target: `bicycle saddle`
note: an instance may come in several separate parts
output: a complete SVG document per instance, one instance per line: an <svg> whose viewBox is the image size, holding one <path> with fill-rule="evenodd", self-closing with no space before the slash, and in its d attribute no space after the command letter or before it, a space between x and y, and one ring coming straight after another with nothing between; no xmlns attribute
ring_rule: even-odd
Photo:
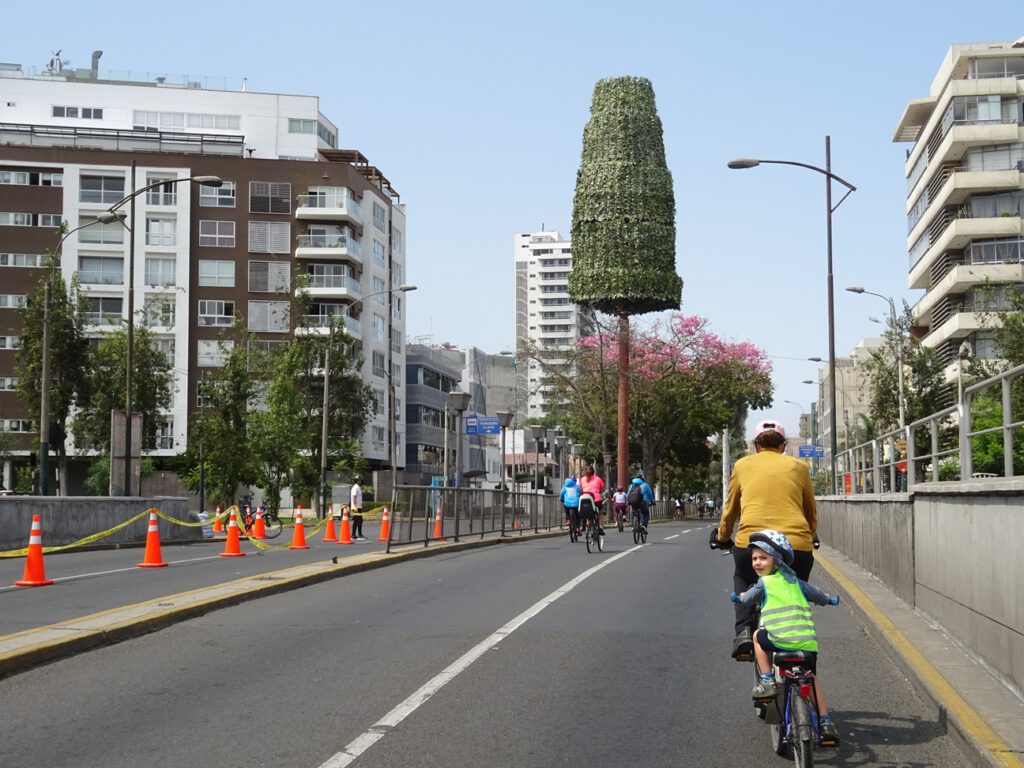
<svg viewBox="0 0 1024 768"><path fill-rule="evenodd" d="M813 665L816 661L817 653L809 651L794 651L780 651L775 653L773 657L773 662L775 666L785 668L804 665Z"/></svg>

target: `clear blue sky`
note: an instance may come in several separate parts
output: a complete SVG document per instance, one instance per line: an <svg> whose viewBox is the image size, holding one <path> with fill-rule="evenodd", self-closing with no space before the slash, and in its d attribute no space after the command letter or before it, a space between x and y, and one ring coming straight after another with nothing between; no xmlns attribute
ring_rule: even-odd
<svg viewBox="0 0 1024 768"><path fill-rule="evenodd" d="M784 399L809 405L817 389L800 381L817 378L817 366L802 359L827 354L824 179L816 173L780 165L730 172L726 160L741 155L824 164L824 135L832 135L832 170L859 187L834 216L834 264L838 356L880 328L867 317L886 313L882 300L845 293L848 284L916 302L918 294L907 290L904 160L906 145L890 141L908 99L924 97L945 51L952 43L1013 40L1024 34L1024 25L1012 27L1013 13L976 12L962 2L745 2L686 4L664 2L446 2L244 3L183 0L159 10L141 5L100 13L92 6L58 0L45 9L19 2L6 7L3 61L42 66L57 47L77 66L87 66L93 49L104 50L101 68L248 78L249 90L320 95L322 112L339 125L341 147L359 149L386 174L408 205L408 279L420 287L409 299L408 335L498 352L514 343L513 234L546 226L568 234L576 173L593 85L600 78L627 74L649 77L655 89L677 201L677 269L684 280L682 311L707 317L720 336L751 341L773 356L777 403L768 413L795 427L798 410Z"/></svg>

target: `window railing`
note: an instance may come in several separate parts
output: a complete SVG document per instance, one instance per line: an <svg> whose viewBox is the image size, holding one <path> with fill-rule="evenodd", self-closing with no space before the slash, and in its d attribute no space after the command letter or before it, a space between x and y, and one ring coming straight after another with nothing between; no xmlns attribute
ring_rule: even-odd
<svg viewBox="0 0 1024 768"><path fill-rule="evenodd" d="M346 288L357 295L361 293L361 282L352 277L347 275L310 275L309 288Z"/></svg>
<svg viewBox="0 0 1024 768"><path fill-rule="evenodd" d="M94 285L100 284L107 285L118 285L123 284L123 273L119 271L115 273L97 270L79 270L77 274L80 283Z"/></svg>
<svg viewBox="0 0 1024 768"><path fill-rule="evenodd" d="M305 207L322 209L329 208L343 209L356 218L362 219L362 212L360 204L347 192L335 192L331 193L315 193L299 195L297 201L298 207Z"/></svg>
<svg viewBox="0 0 1024 768"><path fill-rule="evenodd" d="M344 234L306 234L297 236L298 247L303 248L318 248L345 249L356 255L361 255L361 249L358 242L353 238Z"/></svg>

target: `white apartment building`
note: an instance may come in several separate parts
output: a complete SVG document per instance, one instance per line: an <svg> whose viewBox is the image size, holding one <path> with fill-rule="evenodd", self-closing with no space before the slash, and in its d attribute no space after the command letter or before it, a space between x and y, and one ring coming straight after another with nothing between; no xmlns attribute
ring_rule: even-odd
<svg viewBox="0 0 1024 768"><path fill-rule="evenodd" d="M991 331L985 327L984 314L1007 307L1007 286L1024 284L1024 231L1021 224L1024 187L1024 38L1013 42L954 45L948 50L926 96L908 103L894 136L895 142L913 142L906 159L909 287L926 291L913 309L922 343L937 350L946 365L946 381L956 380L958 347L966 340L977 358L993 358L996 354Z"/></svg>
<svg viewBox="0 0 1024 768"><path fill-rule="evenodd" d="M343 315L348 332L361 342L364 360L363 381L374 389L379 404L363 437L363 454L377 467L390 464L389 382L395 382L395 436L400 467L404 462L404 377L406 294L386 291L406 282L405 206L386 178L357 151L337 149L337 128L319 112L317 97L206 89L204 79L158 77L142 83L129 74L102 76L95 53L91 69L72 69L57 58L41 71L0 63L0 274L14 296L23 296L41 274L43 254L58 244L57 226L65 220L71 229L88 223L130 193L156 181L214 174L225 181L219 189L183 182L158 187L136 198L134 233L119 223L91 225L66 238L61 251L62 270L68 282L77 273L82 293L94 301L96 334L121 324L127 317L129 241L134 238L134 301L136 325L147 325L170 360L175 378L173 405L165 418L156 455L170 456L185 450L189 419L198 406L196 383L204 368L220 364L223 344L216 337L237 323L265 346L287 343L289 294L293 275L309 274L310 327L322 328ZM0 326L17 334L15 300L0 303ZM0 347L0 373L13 375L12 334ZM13 392L0 392L6 414L17 415Z"/></svg>
<svg viewBox="0 0 1024 768"><path fill-rule="evenodd" d="M565 359L560 353L575 346L580 337L592 332L595 318L592 312L573 303L568 294L568 278L572 268L572 243L555 230L515 234L514 253L515 263L517 376L516 399L516 422L522 424L526 419L544 417L550 408L550 385L545 380L539 364L533 359L526 359L522 353L526 347L537 349L554 365Z"/></svg>

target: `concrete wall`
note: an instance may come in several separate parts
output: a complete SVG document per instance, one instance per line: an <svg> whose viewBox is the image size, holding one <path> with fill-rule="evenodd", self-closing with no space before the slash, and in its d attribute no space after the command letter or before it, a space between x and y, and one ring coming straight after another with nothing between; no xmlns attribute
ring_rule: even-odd
<svg viewBox="0 0 1024 768"><path fill-rule="evenodd" d="M893 592L933 620L1001 676L1018 693L1024 692L1024 590L1022 586L1020 545L1024 542L1024 479L976 482L917 484L913 493L873 497L825 498L819 500L819 534L822 539L879 578Z"/></svg>
<svg viewBox="0 0 1024 768"><path fill-rule="evenodd" d="M138 498L82 497L45 497L12 496L0 498L0 551L20 549L27 545L33 515L40 514L44 547L68 544L113 527L150 508L154 507L176 519L189 520L186 499L167 497ZM102 544L144 543L148 528L148 518L144 518L95 543ZM161 542L192 541L202 539L201 528L180 526L158 518Z"/></svg>

